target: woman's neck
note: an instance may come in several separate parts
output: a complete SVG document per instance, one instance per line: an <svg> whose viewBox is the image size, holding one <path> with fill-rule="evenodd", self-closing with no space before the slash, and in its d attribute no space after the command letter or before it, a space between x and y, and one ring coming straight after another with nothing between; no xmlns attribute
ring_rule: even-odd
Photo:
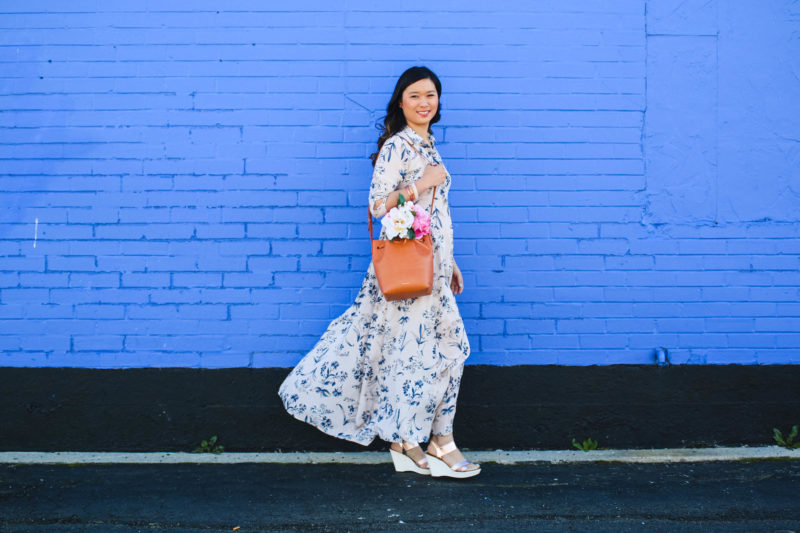
<svg viewBox="0 0 800 533"><path fill-rule="evenodd" d="M428 132L427 127L422 127L409 124L407 125L413 130L425 141L429 143L430 143L430 139L428 135Z"/></svg>

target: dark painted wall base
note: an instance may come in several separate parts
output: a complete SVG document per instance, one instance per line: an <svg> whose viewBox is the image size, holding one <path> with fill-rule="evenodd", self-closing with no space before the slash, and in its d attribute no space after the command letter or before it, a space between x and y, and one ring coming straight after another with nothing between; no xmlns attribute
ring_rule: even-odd
<svg viewBox="0 0 800 533"><path fill-rule="evenodd" d="M777 426L785 435L794 424L800 424L800 365L684 365L663 367L638 365L583 366L465 366L454 429L458 444L465 449L572 449L571 438L599 440L599 448L647 448L774 444L771 430ZM368 447L333 438L293 418L283 410L277 391L289 368L227 369L153 368L115 370L63 368L24 368L0 367L0 389L5 393L0 409L0 451L191 451L204 439L216 434L225 451L351 451L386 448L378 438Z"/></svg>

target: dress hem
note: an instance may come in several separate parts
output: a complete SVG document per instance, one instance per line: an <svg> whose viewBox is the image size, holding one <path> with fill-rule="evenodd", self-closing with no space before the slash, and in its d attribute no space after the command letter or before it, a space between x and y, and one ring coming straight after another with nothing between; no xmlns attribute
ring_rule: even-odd
<svg viewBox="0 0 800 533"><path fill-rule="evenodd" d="M281 400L287 413L297 420L313 427L323 433L329 436L342 440L355 443L367 447L376 439L376 437L388 443L395 442L394 440L387 440L379 431L373 431L372 436L369 441L358 440L334 433L323 428L315 424L288 408L281 397ZM427 443L431 437L417 441L419 443Z"/></svg>

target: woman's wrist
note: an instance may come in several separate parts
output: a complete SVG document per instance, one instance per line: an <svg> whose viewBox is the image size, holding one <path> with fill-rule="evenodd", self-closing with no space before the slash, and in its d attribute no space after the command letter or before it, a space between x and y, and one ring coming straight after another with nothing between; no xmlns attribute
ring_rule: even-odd
<svg viewBox="0 0 800 533"><path fill-rule="evenodd" d="M412 185L407 185L402 188L397 190L398 196L398 202L399 200L399 195L402 194L405 201L410 201L412 202L417 200L418 196L415 192L415 187L412 187Z"/></svg>
<svg viewBox="0 0 800 533"><path fill-rule="evenodd" d="M414 186L409 185L391 192L385 199L382 206L379 202L379 207L385 208L385 212L387 212L399 204L399 197L402 193L405 201L416 201L426 188L424 185L420 186L421 179L414 183Z"/></svg>

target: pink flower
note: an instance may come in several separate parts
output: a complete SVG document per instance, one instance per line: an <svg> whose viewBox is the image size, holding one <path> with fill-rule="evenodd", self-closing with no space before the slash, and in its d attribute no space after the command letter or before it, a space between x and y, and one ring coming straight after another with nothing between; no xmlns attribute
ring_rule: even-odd
<svg viewBox="0 0 800 533"><path fill-rule="evenodd" d="M417 209L415 217L412 224L412 228L415 234L415 238L419 239L426 235L430 233L430 216L427 211L421 209Z"/></svg>

